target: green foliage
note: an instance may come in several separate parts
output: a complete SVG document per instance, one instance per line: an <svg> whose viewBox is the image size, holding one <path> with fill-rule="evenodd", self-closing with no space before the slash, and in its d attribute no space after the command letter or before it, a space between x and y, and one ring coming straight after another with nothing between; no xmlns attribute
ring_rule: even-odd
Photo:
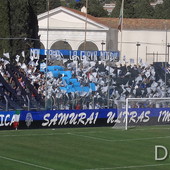
<svg viewBox="0 0 170 170"><path fill-rule="evenodd" d="M154 10L152 6L150 4L149 0L125 0L124 3L124 9L123 14L124 18L152 18L154 14ZM114 17L119 17L121 5L122 4L122 0L117 0L116 2L116 6L114 10L112 12L111 16Z"/></svg>
<svg viewBox="0 0 170 170"><path fill-rule="evenodd" d="M37 0L36 3L37 8L36 11L37 9L37 14L40 14L46 12L48 9L48 1L49 1L49 8L50 10L58 7L62 5L61 4L60 0L41 0Z"/></svg>
<svg viewBox="0 0 170 170"><path fill-rule="evenodd" d="M108 15L107 11L104 10L102 5L99 0L89 0L88 3L88 14L89 14L96 17L104 17L108 16ZM74 1L76 0L70 0L70 3L69 1L68 7L73 8L78 10L82 10L80 9L84 6L86 6L86 0L82 0L79 2Z"/></svg>
<svg viewBox="0 0 170 170"><path fill-rule="evenodd" d="M84 6L85 6L86 3L85 0L81 0L80 2L76 2L75 0L68 0L67 2L67 6L71 8L79 10Z"/></svg>
<svg viewBox="0 0 170 170"><path fill-rule="evenodd" d="M134 5L133 7L134 3L134 0L125 0L124 3L123 17L126 18L133 18L134 14ZM116 0L116 6L112 12L111 15L113 17L119 17L120 13L121 6L122 4L122 0Z"/></svg>
<svg viewBox="0 0 170 170"><path fill-rule="evenodd" d="M145 0L139 1L141 0L136 0L136 2L134 4L134 13L133 17L136 18L153 18L154 14L154 9L150 4L149 0Z"/></svg>
<svg viewBox="0 0 170 170"><path fill-rule="evenodd" d="M50 10L58 7L62 5L61 4L60 0L49 0L50 8Z"/></svg>
<svg viewBox="0 0 170 170"><path fill-rule="evenodd" d="M154 18L161 19L163 15L163 10L164 12L163 5L161 4L157 5L156 4L155 11Z"/></svg>
<svg viewBox="0 0 170 170"><path fill-rule="evenodd" d="M5 38L7 38L4 40L0 40L0 52L2 55L2 51L9 52L10 52L11 60L13 60L14 59L16 54L20 54L23 50L27 52L30 47L39 47L38 27L37 13L36 10L37 5L36 0L24 0L10 1L6 0L0 2L1 15L0 18L0 26L1 28L0 37ZM38 41L34 41L31 39L37 39ZM29 38L31 40L26 40L25 38Z"/></svg>
<svg viewBox="0 0 170 170"><path fill-rule="evenodd" d="M34 28L37 27L36 21L34 20L37 20L36 15L31 5L32 2L29 0L18 0L17 2L15 1L10 1L9 12L10 10L10 37L13 38L15 38L11 40L10 39L11 47L11 51L12 57L15 57L15 55L21 53L22 51L27 49L26 43L23 39L27 37L32 38L37 38L37 36L34 36L38 34L37 29ZM16 37L21 39L15 39L16 38Z"/></svg>
<svg viewBox="0 0 170 170"><path fill-rule="evenodd" d="M136 0L125 0L124 3L124 17L127 18L133 18L134 16L134 1Z"/></svg>
<svg viewBox="0 0 170 170"><path fill-rule="evenodd" d="M154 18L158 18L159 20L159 18L170 19L170 1L168 0L164 0L163 4L156 5L155 9L155 13Z"/></svg>
<svg viewBox="0 0 170 170"><path fill-rule="evenodd" d="M37 15L47 11L47 4L48 0L1 0L0 3L1 14L0 17L0 29L1 27L0 36L1 40L0 41L0 55L4 52L8 52L9 50L14 58L16 54L18 54L23 50L27 50L31 47L39 47L40 44L39 41L27 40L25 42L24 38L26 37L30 39L39 39L38 34L38 26ZM155 9L150 6L150 2L154 2L156 0L124 0L124 18L147 18L170 19L170 0L164 0L163 4L156 5ZM114 2L115 0L88 0L88 13L96 17L106 17L108 16L107 12L103 8L104 3ZM86 6L86 0L81 0L79 3L74 0L66 0L61 2L60 0L49 0L50 5L50 9L53 9L61 5L63 5L79 10L84 6ZM122 0L116 0L116 5L110 17L119 17ZM9 37L16 40L7 39L2 41L2 38L10 38ZM16 38L22 38L20 39L15 39Z"/></svg>
<svg viewBox="0 0 170 170"><path fill-rule="evenodd" d="M0 7L1 11L0 20L0 27L1 29L0 34L0 38L6 38L10 36L9 24L9 20L8 5L8 1L0 1ZM3 53L4 52L8 52L10 47L10 41L6 39L7 40L4 40L0 39L0 57Z"/></svg>
<svg viewBox="0 0 170 170"><path fill-rule="evenodd" d="M38 0L36 4L36 5L37 14L40 14L45 12L46 10L47 12L47 0Z"/></svg>
<svg viewBox="0 0 170 170"><path fill-rule="evenodd" d="M111 17L117 17L115 18L119 17L120 14L121 4L122 1L120 0L116 0L116 5L111 14Z"/></svg>
<svg viewBox="0 0 170 170"><path fill-rule="evenodd" d="M88 14L91 14L92 16L99 17L104 17L108 16L108 15L107 11L103 9L103 7L98 0L90 0L89 3Z"/></svg>

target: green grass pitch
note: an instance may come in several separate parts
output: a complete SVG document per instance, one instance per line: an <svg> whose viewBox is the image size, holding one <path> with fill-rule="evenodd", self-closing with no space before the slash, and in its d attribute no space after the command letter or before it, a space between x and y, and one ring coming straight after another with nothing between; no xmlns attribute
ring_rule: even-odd
<svg viewBox="0 0 170 170"><path fill-rule="evenodd" d="M151 127L137 127L133 129L126 130L115 129L108 127L82 128L67 128L51 129L29 130L20 130L0 131L0 169L3 170L44 170L42 169L51 170L118 170L122 170L126 169L131 170L170 170L170 157L163 161L155 161L155 145L161 145L166 147L170 153L170 126L161 126ZM164 151L160 150L159 156L164 155Z"/></svg>

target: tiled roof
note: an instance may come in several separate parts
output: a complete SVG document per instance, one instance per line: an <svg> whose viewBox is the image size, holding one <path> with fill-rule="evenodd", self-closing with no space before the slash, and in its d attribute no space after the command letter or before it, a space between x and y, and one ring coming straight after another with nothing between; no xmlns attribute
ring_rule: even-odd
<svg viewBox="0 0 170 170"><path fill-rule="evenodd" d="M163 30L170 29L170 20L162 19L155 19L133 18L124 18L123 21L123 29L134 30ZM95 17L88 14L87 16L90 20L94 20L93 21L103 25L109 27L117 29L118 25L118 18L111 18ZM62 7L64 8L80 15L85 17L86 15L86 14L80 11L66 7Z"/></svg>
<svg viewBox="0 0 170 170"><path fill-rule="evenodd" d="M88 14L87 17L88 19L93 20L93 21L108 27L108 24L104 23L106 22L101 20L101 19ZM80 11L70 8L66 7L61 7L64 8L78 14L79 15L86 17L86 14Z"/></svg>
<svg viewBox="0 0 170 170"><path fill-rule="evenodd" d="M125 29L132 30L130 29L139 30L163 30L170 29L170 20L162 19L145 19L141 18L143 19L132 18L134 19L130 18L124 18L123 21L123 28ZM97 18L101 21L107 23L109 27L113 28L117 28L118 24L118 18Z"/></svg>

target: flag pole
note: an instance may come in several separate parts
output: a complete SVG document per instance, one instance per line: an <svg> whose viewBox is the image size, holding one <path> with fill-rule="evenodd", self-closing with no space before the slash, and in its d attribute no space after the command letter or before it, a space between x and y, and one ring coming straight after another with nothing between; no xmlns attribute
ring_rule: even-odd
<svg viewBox="0 0 170 170"><path fill-rule="evenodd" d="M85 25L85 33L84 46L84 52L86 50L86 46L87 36L87 21L88 7L88 0L86 0L86 14L85 18L86 16Z"/></svg>
<svg viewBox="0 0 170 170"><path fill-rule="evenodd" d="M47 91L48 89L47 84L48 86L47 81L47 69L49 56L49 52L48 48L50 47L48 47L49 43L48 45L49 37L49 6L50 2L49 1L51 0L47 0L47 11L48 9L47 14L47 45L46 50L47 48L46 61L46 67L45 80L46 78L45 83L45 109L47 109L47 104L48 106L47 101L47 96L48 92Z"/></svg>
<svg viewBox="0 0 170 170"><path fill-rule="evenodd" d="M118 29L120 30L121 34L120 50L120 60L123 61L122 53L123 45L122 46L123 38L123 19L124 15L123 17L124 13L124 0L122 0L121 8L120 11L119 20L119 24Z"/></svg>

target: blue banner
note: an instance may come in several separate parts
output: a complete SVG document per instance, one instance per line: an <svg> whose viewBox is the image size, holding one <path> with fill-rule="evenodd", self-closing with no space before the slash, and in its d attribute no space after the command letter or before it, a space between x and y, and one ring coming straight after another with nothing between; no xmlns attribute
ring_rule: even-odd
<svg viewBox="0 0 170 170"><path fill-rule="evenodd" d="M19 114L20 110L19 112L15 111L11 111L5 112L7 111L1 111L0 114L0 127L7 126L5 127L10 126L12 126L13 123L17 121L18 123L20 119L20 112Z"/></svg>
<svg viewBox="0 0 170 170"><path fill-rule="evenodd" d="M105 125L110 124L118 123L122 123L125 122L126 111L123 109L118 111L117 109L93 109L91 110L63 110L45 111L33 112L23 111L20 118L21 121L29 122L40 121L42 122L41 125L43 127L57 126L66 125L84 125L84 126L92 124L92 125L96 125L97 124L99 119L105 119ZM166 122L170 122L170 108L144 108L138 109L140 108L137 108L133 109L129 109L128 118L128 123L133 123L135 124L140 123L144 123L145 124L151 122L153 117L154 118L155 124Z"/></svg>
<svg viewBox="0 0 170 170"><path fill-rule="evenodd" d="M154 125L161 123L170 123L170 108L129 108L128 111L128 124L135 124L139 123L144 124L156 124ZM117 116L118 115L116 122L123 121L121 122L125 122L126 116L126 110L124 109L120 109L119 108ZM153 120L152 118L154 118L154 122Z"/></svg>
<svg viewBox="0 0 170 170"><path fill-rule="evenodd" d="M65 125L84 125L84 126L92 124L95 125L97 120L100 119L107 118L108 113L112 113L116 115L117 109L97 109L93 110L56 110L50 111L52 110L46 111L42 111L36 112L38 111L32 112L34 111L29 112L27 111L23 111L20 118L20 121L24 121L30 126L32 122L36 121L40 121L42 122L41 125L43 127L60 126Z"/></svg>
<svg viewBox="0 0 170 170"><path fill-rule="evenodd" d="M32 49L34 48L30 49L30 56L36 57L42 55L47 55L48 52L49 58L49 59L54 60L61 60L66 59L75 61L87 59L85 60L89 61L109 61L107 60L114 61L119 61L119 55L120 55L119 51L88 51L70 50L54 50L36 49Z"/></svg>
<svg viewBox="0 0 170 170"><path fill-rule="evenodd" d="M57 110L35 111L20 111L20 115L15 111L4 112L0 112L0 127L11 127L13 123L17 120L19 121L19 129L32 128L46 128L69 127L77 127L84 126L82 127L91 126L109 126L107 125L113 126L116 124L121 124L126 122L126 113L125 109L94 109L90 110ZM128 109L129 113L128 114L128 125L138 125L142 124L145 125L149 125L170 124L170 108L131 108L133 109Z"/></svg>

